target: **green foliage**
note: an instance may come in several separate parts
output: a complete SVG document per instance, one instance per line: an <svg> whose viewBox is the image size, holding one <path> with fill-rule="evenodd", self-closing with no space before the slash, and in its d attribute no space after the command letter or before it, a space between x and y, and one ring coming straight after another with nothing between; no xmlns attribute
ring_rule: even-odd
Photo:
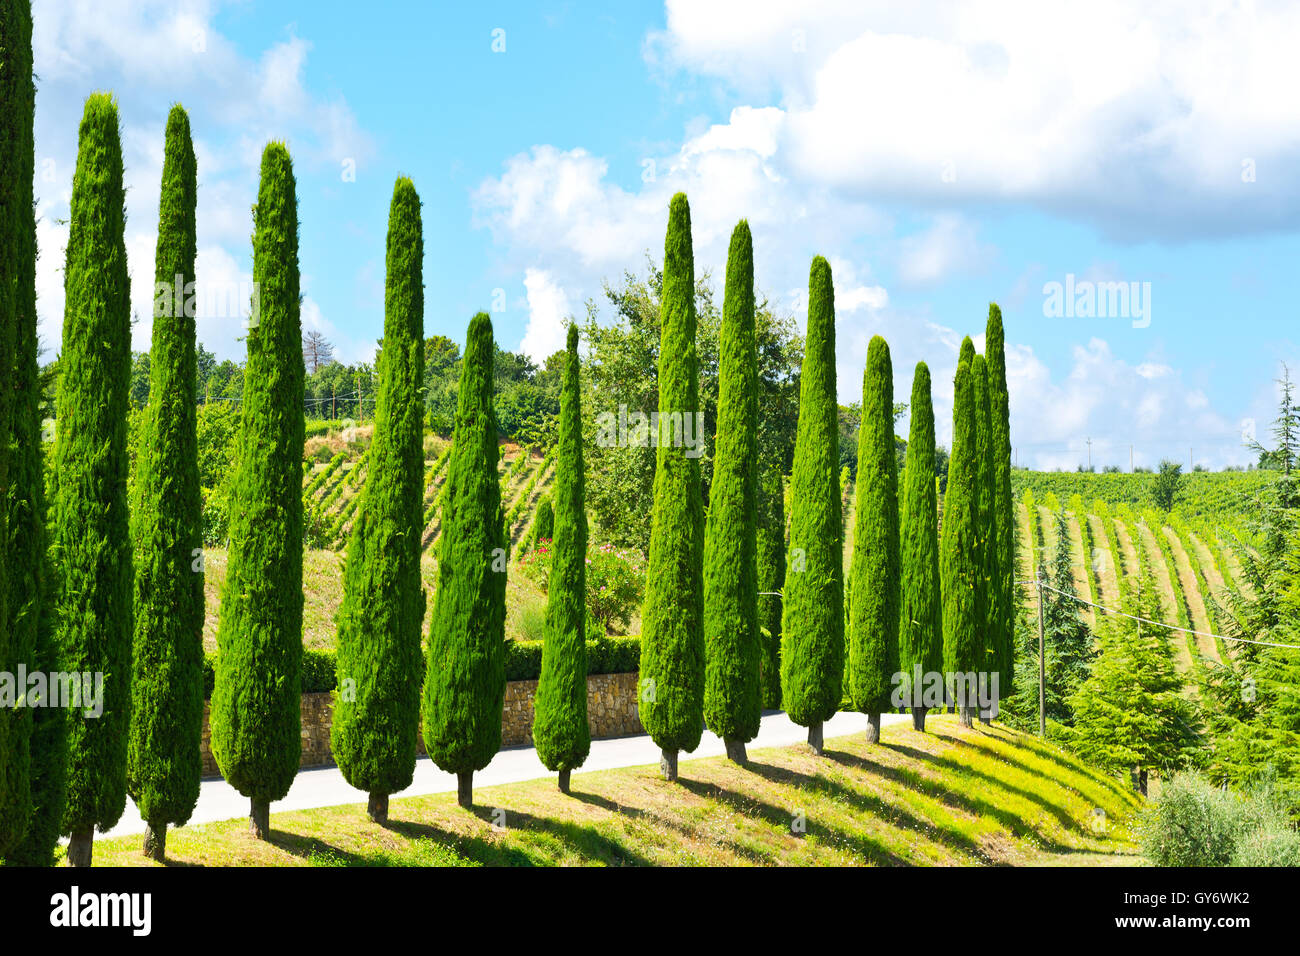
<svg viewBox="0 0 1300 956"><path fill-rule="evenodd" d="M586 607L587 535L577 326L570 325L567 336L567 352L560 403L560 437L556 479L552 569L548 594L541 674L536 694L533 737L539 759L551 771L575 769L585 761L591 745L587 714Z"/></svg>
<svg viewBox="0 0 1300 956"><path fill-rule="evenodd" d="M614 313L612 321L600 316L592 304L582 331L591 351L584 363L583 389L590 413L586 420L588 508L600 539L647 552L650 528L644 517L652 512L656 454L653 447L625 442L601 444L599 438L602 415L618 419L624 406L627 415L654 413L659 407L659 369L663 275L651 262L645 279L626 273L618 286L606 286L606 298ZM758 452L760 461L769 462L786 474L790 466L798 414L798 373L803 357L803 341L791 317L776 314L765 300L755 302L755 333L758 361ZM705 424L699 438L716 435L720 363L721 310L715 305L709 275L701 275L694 287L700 413ZM705 440L698 460L706 501L712 478L713 458Z"/></svg>
<svg viewBox="0 0 1300 956"><path fill-rule="evenodd" d="M1184 693L1184 682L1175 669L1168 635L1163 627L1123 618L1111 618L1098 625L1099 652L1085 681L1067 702L1074 709L1075 725L1070 744L1082 757L1107 770L1155 770L1165 776L1188 765L1201 739L1198 713ZM1139 550L1138 589L1131 603L1132 613L1147 620L1160 621L1161 611L1154 575Z"/></svg>
<svg viewBox="0 0 1300 956"><path fill-rule="evenodd" d="M976 593L977 618L980 622L981 664L979 669L991 673L999 670L1002 662L1000 602L997 586L997 529L995 507L995 471L991 409L987 363L983 355L976 354L972 361L976 424L976 452L978 459L977 479L978 495L977 520L978 559L982 570L977 578ZM999 677L999 694L1008 693L1011 688L1002 686Z"/></svg>
<svg viewBox="0 0 1300 956"><path fill-rule="evenodd" d="M983 569L982 552L979 536L979 468L975 386L971 360L960 360L954 382L953 448L950 461L948 487L944 498L942 533L940 545L940 571L942 587L944 644L943 669L948 674L978 672L984 664L984 650L981 635L982 623L979 590Z"/></svg>
<svg viewBox="0 0 1300 956"><path fill-rule="evenodd" d="M124 237L125 214L118 109L110 94L96 93L87 99L79 133L78 158L74 178L65 274L65 311L60 373L52 551L58 572L58 642L69 670L103 675L103 715L89 717L85 708L67 711L68 743L67 795L62 831L112 827L124 810L129 717L133 578L127 490L128 462L127 416L130 367L130 293Z"/></svg>
<svg viewBox="0 0 1300 956"><path fill-rule="evenodd" d="M933 457L935 427L932 405L930 372L924 362L919 362L915 369L911 397L911 418L904 481L901 539L901 571L899 629L899 669L903 676L903 688L910 692L915 669L919 667L922 674L939 672L943 665L943 606L940 584L938 528L936 484L930 463Z"/></svg>
<svg viewBox="0 0 1300 956"><path fill-rule="evenodd" d="M892 679L900 669L899 620L901 598L900 527L897 469L893 428L893 369L888 346L881 336L873 336L869 343L863 389L863 416L859 439L856 513L853 554L850 570L850 615L848 639L848 694L856 710L866 713L878 713L891 710Z"/></svg>
<svg viewBox="0 0 1300 956"><path fill-rule="evenodd" d="M128 753L127 788L145 821L158 833L169 824L185 824L197 802L202 768L200 741L203 713L202 674L204 606L201 509L196 404L197 387L195 321L184 307L177 309L174 295L160 294L154 306L148 406L144 409L133 511L134 526L135 612L132 663L132 707ZM186 289L195 279L197 174L188 115L178 104L171 109L167 124L155 269L155 289Z"/></svg>
<svg viewBox="0 0 1300 956"><path fill-rule="evenodd" d="M703 555L704 517L699 459L688 454L689 448L663 440L662 432L657 447L646 597L642 615L642 636L640 716L646 730L662 751L694 751L702 736L705 657L703 630ZM661 413L695 416L700 411L693 259L689 205L686 196L679 192L671 200L665 245L657 406Z"/></svg>
<svg viewBox="0 0 1300 956"><path fill-rule="evenodd" d="M216 681L211 708L211 750L225 780L246 796L259 801L278 800L288 792L300 763L300 691L302 648L302 456L304 429L296 187L290 156L283 143L268 143L262 155L258 200L254 212L253 279L260 291L259 308L248 329L246 376L237 468L232 498L228 570L221 601Z"/></svg>
<svg viewBox="0 0 1300 956"><path fill-rule="evenodd" d="M549 540L554 537L555 523L555 511L552 497L549 493L543 495L539 501L532 534L534 540ZM559 471L557 467L557 484Z"/></svg>
<svg viewBox="0 0 1300 956"><path fill-rule="evenodd" d="M761 714L761 674L757 592L758 366L754 324L753 255L749 224L742 219L732 233L728 257L725 297L719 351L719 397L713 474L704 543L704 629L705 651L704 719L709 729L726 740L746 742L757 736Z"/></svg>
<svg viewBox="0 0 1300 956"><path fill-rule="evenodd" d="M27 431L35 382L28 378L22 341L26 333L26 312L35 295L26 285L33 273L26 260L35 256L34 228L28 211L32 204L33 94L30 3L23 0L0 1L0 173L0 383L0 532L0 654L0 673L13 675L32 660L36 631L21 621L20 607L25 603L23 560L34 555L10 552L11 531L25 530L20 496L29 489L10 487L25 470L19 459L29 454L15 439L19 430ZM0 708L0 859L23 839L31 814L31 710L6 705ZM11 376L18 379L19 389L10 384ZM39 604L27 610L39 614Z"/></svg>
<svg viewBox="0 0 1300 956"><path fill-rule="evenodd" d="M1268 783L1244 793L1217 787L1198 774L1183 772L1166 781L1158 798L1146 807L1138 832L1145 857L1154 865L1166 867L1243 866L1300 866L1300 837L1288 820L1285 806Z"/></svg>
<svg viewBox="0 0 1300 956"><path fill-rule="evenodd" d="M758 599L758 623L761 641L760 668L762 706L766 709L781 708L780 661L782 604L780 594L784 585L785 561L784 485L781 470L771 462L761 464L761 475L758 491L758 520L756 538L756 555Z"/></svg>
<svg viewBox="0 0 1300 956"><path fill-rule="evenodd" d="M1168 460L1162 460L1151 489L1151 497L1155 507L1164 512L1171 510L1177 502L1182 489L1183 478L1180 463Z"/></svg>
<svg viewBox="0 0 1300 956"><path fill-rule="evenodd" d="M840 706L844 665L844 608L841 504L838 483L838 424L836 387L834 290L829 262L818 255L811 264L806 357L801 370L798 434L792 478L793 499L783 603L781 680L784 708L794 722L806 726L829 719Z"/></svg>
<svg viewBox="0 0 1300 956"><path fill-rule="evenodd" d="M1004 337L1001 310L997 303L990 303L985 342L990 406L990 440L994 471L992 485L993 505L992 512L994 549L991 613L988 641L1001 686L1009 693L1015 685L1015 652L1014 629L1016 594L1016 542L1011 473L1011 448L1009 424L1009 390L1007 385Z"/></svg>
<svg viewBox="0 0 1300 956"><path fill-rule="evenodd" d="M422 526L424 408L420 390L424 377L422 234L419 197L410 178L399 177L395 185L390 207L386 257L385 325L375 429L364 491L358 496L360 516L353 524L338 625L338 665L341 683L346 681L351 693L336 695L330 745L343 775L352 786L373 794L390 794L405 789L413 779L420 697L422 626L425 604L420 568L421 539L413 530Z"/></svg>
<svg viewBox="0 0 1300 956"><path fill-rule="evenodd" d="M491 318L481 311L470 321L459 389L454 442L443 512L437 587L428 644L429 652L423 699L423 736L429 756L444 771L463 774L485 767L500 747L504 681L506 545L498 475L497 427L492 402L494 345Z"/></svg>
<svg viewBox="0 0 1300 956"><path fill-rule="evenodd" d="M55 578L46 553L46 506L42 420L54 413L46 407L46 379L39 367L35 277L37 248L33 182L34 160L33 122L35 89L33 85L30 4L25 0L5 0L0 6L0 118L4 130L0 151L0 254L5 264L5 281L0 281L0 376L9 386L0 401L0 455L7 463L7 477L0 475L0 486L11 491L7 502L0 500L0 533L8 521L0 589L6 593L0 613L0 669L14 671L18 662L27 661L31 670L54 672L63 670L51 599ZM51 866L59 834L64 797L66 744L64 711L60 707L8 709L0 717L0 858L11 865Z"/></svg>

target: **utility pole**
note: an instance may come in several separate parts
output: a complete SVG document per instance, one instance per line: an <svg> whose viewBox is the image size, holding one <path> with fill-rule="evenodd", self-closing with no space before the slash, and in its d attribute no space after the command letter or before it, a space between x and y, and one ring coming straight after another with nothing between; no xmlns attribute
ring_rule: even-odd
<svg viewBox="0 0 1300 956"><path fill-rule="evenodd" d="M1039 736L1045 739L1045 669L1044 646L1043 583L1041 575L1037 575L1038 602L1038 657L1039 679Z"/></svg>
<svg viewBox="0 0 1300 956"><path fill-rule="evenodd" d="M332 421L336 419L335 410L336 386L332 384L331 389L331 415L330 417Z"/></svg>
<svg viewBox="0 0 1300 956"><path fill-rule="evenodd" d="M1091 439L1089 436L1086 440L1088 451L1088 471L1091 472L1092 470L1091 457Z"/></svg>

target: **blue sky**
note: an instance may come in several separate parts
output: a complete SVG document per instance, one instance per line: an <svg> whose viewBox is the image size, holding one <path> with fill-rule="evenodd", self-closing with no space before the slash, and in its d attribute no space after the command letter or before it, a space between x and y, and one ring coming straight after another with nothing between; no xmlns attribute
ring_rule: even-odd
<svg viewBox="0 0 1300 956"><path fill-rule="evenodd" d="M890 341L901 399L919 359L934 371L940 438L949 434L950 384L959 337L982 332L989 300L1002 303L1008 339L1014 443L1021 463L1072 468L1093 448L1093 463L1150 464L1165 456L1216 466L1249 460L1240 439L1245 419L1267 428L1279 360L1300 364L1291 276L1300 251L1300 118L1289 102L1299 80L1300 15L1287 5L1188 3L1166 13L1116 2L1077 7L1051 0L1013 11L1001 4L764 3L344 4L36 0L35 27L41 319L46 345L58 349L67 210L81 105L89 91L111 88L120 101L128 185L128 247L137 311L136 348L146 347L164 120L172 101L189 108L199 156L199 285L232 290L251 270L249 236L260 149L270 137L288 141L298 171L305 326L324 330L346 361L368 358L381 331L384 237L393 177L410 174L424 199L426 331L461 339L471 313L491 307L500 344L542 355L562 345L562 321L622 273L661 253L668 196L683 188L691 198L698 268L722 276L727 237L739 216L752 222L759 289L801 322L809 259L822 253L835 269L840 401L858 397L867 341L875 333ZM1045 285L1125 282L1150 295L1147 316L1050 316ZM222 357L241 357L240 317L217 305L201 308L200 339Z"/></svg>

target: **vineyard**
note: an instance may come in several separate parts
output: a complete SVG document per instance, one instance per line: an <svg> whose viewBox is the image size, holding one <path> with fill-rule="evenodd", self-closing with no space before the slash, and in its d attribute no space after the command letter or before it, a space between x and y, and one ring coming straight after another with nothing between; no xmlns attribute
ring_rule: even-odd
<svg viewBox="0 0 1300 956"><path fill-rule="evenodd" d="M1073 562L1073 582L1077 595L1085 601L1108 608L1120 608L1137 585L1139 560L1152 568L1159 591L1163 622L1184 629L1168 631L1178 668L1191 679L1200 676L1208 664L1220 662L1233 653L1231 643L1216 636L1224 631L1220 617L1228 582L1250 593L1249 583L1243 581L1236 550L1254 546L1247 518L1253 495L1269 481L1267 472L1194 473L1186 476L1176 508L1164 514L1150 506L1151 474L1068 474L1015 471L1013 481L1016 500L1021 579L1033 580L1035 565L1049 563L1056 549L1062 515ZM1032 620L1036 612L1033 585L1022 586L1022 600ZM1091 626L1105 613L1083 604L1082 614Z"/></svg>
<svg viewBox="0 0 1300 956"><path fill-rule="evenodd" d="M370 429L363 428L343 442L334 431L308 440L319 444L330 440L341 448L325 461L309 460L304 463L303 494L306 547L304 558L304 646L310 649L331 649L335 640L335 617L342 599L343 562L350 532L357 516L369 466ZM509 442L502 444L499 471L505 520L512 551L528 539L540 499L550 488L554 478L554 451L542 454ZM431 435L426 444L422 529L422 578L430 595L436 586L436 546L441 532L441 508L449 470L451 441ZM205 645L209 651L215 650L221 588L225 578L226 548L207 549ZM511 574L508 595L508 629L517 635L528 628L521 618L536 616L545 596L525 575Z"/></svg>

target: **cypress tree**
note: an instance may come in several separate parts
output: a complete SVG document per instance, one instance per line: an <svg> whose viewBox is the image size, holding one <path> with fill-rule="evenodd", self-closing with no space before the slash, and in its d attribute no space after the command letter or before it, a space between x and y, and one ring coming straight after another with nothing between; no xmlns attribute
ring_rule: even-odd
<svg viewBox="0 0 1300 956"><path fill-rule="evenodd" d="M18 85L4 89L2 114L11 127L2 155L14 164L3 175L0 190L11 183L18 187L13 207L18 232L3 254L13 265L14 368L12 377L14 400L11 413L13 453L9 466L11 497L8 579L11 648L31 662L28 670L49 674L65 670L57 639L50 599L54 577L47 554L46 503L35 283L36 255L36 227L33 197L34 150L33 123L35 89L32 81L31 20L28 0L3 0L0 10L4 40L0 41L0 75ZM30 717L30 813L23 838L3 855L7 865L52 866L61 826L66 784L66 727L63 707L23 708ZM7 754L22 753L11 740ZM4 813L19 813L11 802Z"/></svg>
<svg viewBox="0 0 1300 956"><path fill-rule="evenodd" d="M0 673L14 675L31 660L34 632L20 625L18 612L23 593L16 585L22 571L9 547L11 510L16 524L20 516L10 490L24 450L15 443L15 414L23 414L26 395L9 384L8 379L17 372L16 349L27 293L23 286L25 258L35 252L27 232L32 195L32 70L30 5L24 0L0 0L0 168L0 280L0 424ZM23 839L31 813L31 769L30 762L31 710L13 702L0 703L0 859Z"/></svg>
<svg viewBox="0 0 1300 956"><path fill-rule="evenodd" d="M670 203L661 294L661 342L658 373L660 426L653 491L653 514L642 622L639 710L643 725L662 752L661 769L667 780L676 780L678 751L697 748L703 729L704 644L703 633L703 553L704 519L699 462L681 442L673 442L669 421L699 414L694 271L689 206L685 194L675 194Z"/></svg>
<svg viewBox="0 0 1300 956"><path fill-rule="evenodd" d="M58 399L57 486L54 508L54 555L60 572L57 641L65 651L68 671L102 676L102 688L92 688L92 704L68 710L67 794L62 830L72 835L67 858L73 866L90 866L95 826L106 829L118 821L125 806L127 739L131 703L132 561L127 495L128 455L127 418L131 360L130 293L124 237L125 211L117 104L108 93L95 93L87 99L79 133L78 158L74 177L65 272L65 310Z"/></svg>
<svg viewBox="0 0 1300 956"><path fill-rule="evenodd" d="M837 711L841 698L844 663L844 606L841 505L839 484L838 415L836 388L834 296L830 264L820 255L812 260L805 357L800 375L800 403L792 481L791 523L783 606L781 679L784 707L793 721L808 728L809 745L820 755L822 747L822 724Z"/></svg>
<svg viewBox="0 0 1300 956"><path fill-rule="evenodd" d="M380 366L375 431L359 514L351 532L344 598L339 614L337 666L340 687L347 687L350 693L336 695L331 732L331 749L346 780L369 794L369 815L376 823L386 824L389 795L410 786L415 769L422 669L422 624L425 605L420 569L423 486L424 347L421 201L410 178L398 177L391 200L387 238L384 343Z"/></svg>
<svg viewBox="0 0 1300 956"><path fill-rule="evenodd" d="M539 503L535 521L534 540L538 541L554 538L555 512L551 494L547 493L543 495Z"/></svg>
<svg viewBox="0 0 1300 956"><path fill-rule="evenodd" d="M423 702L423 736L429 756L442 770L458 774L458 801L463 807L472 805L472 772L486 766L499 749L505 682L505 636L506 540L498 479L497 421L493 405L494 346L492 324L487 313L478 313L469 325L458 396L454 441L443 511L437 587L431 624Z"/></svg>
<svg viewBox="0 0 1300 956"><path fill-rule="evenodd" d="M879 742L881 712L891 709L893 678L899 669L900 550L897 463L893 424L893 370L888 345L878 334L870 340L864 378L861 424L859 434L855 535L850 569L849 676L848 694L855 708L869 716L868 741Z"/></svg>
<svg viewBox="0 0 1300 956"><path fill-rule="evenodd" d="M253 280L260 294L249 326L238 459L231 504L228 570L221 603L215 685L210 706L211 749L225 780L250 799L250 831L257 840L269 836L269 802L283 797L292 785L301 757L300 697L302 645L302 451L304 440L304 368L301 353L297 202L291 158L284 144L272 141L263 150L253 238Z"/></svg>
<svg viewBox="0 0 1300 956"><path fill-rule="evenodd" d="M1009 393L1006 376L1005 344L1001 311L997 303L990 303L985 342L991 412L992 453L994 458L994 522L996 526L996 576L993 586L996 608L995 619L989 633L989 644L993 651L994 667L998 673L1002 697L1014 693L1014 652L1016 540L1011 482L1011 448L1009 428Z"/></svg>
<svg viewBox="0 0 1300 956"><path fill-rule="evenodd" d="M127 786L145 821L144 853L160 862L164 857L167 824L184 825L197 802L202 768L200 745L203 710L203 651L204 597L202 567L202 503L198 469L196 337L194 316L183 306L184 297L194 278L196 247L196 166L187 113L179 104L171 108L167 123L155 268L155 299L148 403L144 412L137 464L134 508L135 613L132 667L132 716L128 749Z"/></svg>
<svg viewBox="0 0 1300 956"><path fill-rule="evenodd" d="M568 794L570 772L584 762L591 748L587 709L586 612L586 574L587 523L585 501L577 325L569 325L562 387L558 452L554 493L554 521L551 558L541 672L536 694L533 737L539 759L548 769L559 772L559 789Z"/></svg>
<svg viewBox="0 0 1300 956"><path fill-rule="evenodd" d="M993 439L987 361L983 355L976 355L972 364L976 417L979 503L978 518L979 559L983 569L977 590L977 613L981 622L979 639L981 647L980 679L987 689L986 694L991 693L991 674L997 670L996 652L1000 649L994 645L993 636L1000 623L1000 602L996 593L997 570L997 530L995 519ZM980 712L981 721L988 724L996 711L996 697L993 706Z"/></svg>
<svg viewBox="0 0 1300 956"><path fill-rule="evenodd" d="M935 434L930 373L924 362L918 362L915 370L910 405L911 418L905 463L901 544L901 603L899 617L899 669L903 677L902 687L911 706L915 730L924 731L928 705L923 695L924 684L917 686L918 677L923 682L927 674L940 672L943 667L943 606L940 586L937 493L934 471Z"/></svg>
<svg viewBox="0 0 1300 956"><path fill-rule="evenodd" d="M758 524L756 538L756 560L758 580L758 621L760 640L760 667L762 706L766 709L781 709L780 659L782 606L780 594L784 585L785 561L785 534L783 478L779 467L769 464L760 481L758 500Z"/></svg>
<svg viewBox="0 0 1300 956"><path fill-rule="evenodd" d="M729 758L745 763L745 743L757 736L761 715L760 637L758 627L756 543L757 525L757 401L758 373L754 310L752 241L748 223L742 219L732 233L728 259L724 308L719 347L719 391L714 466L704 544L704 628L706 659L704 714L708 728L724 739Z"/></svg>
<svg viewBox="0 0 1300 956"><path fill-rule="evenodd" d="M940 549L940 567L943 605L944 669L948 679L950 698L958 706L963 726L972 725L971 688L963 682L965 675L977 673L982 665L980 631L983 625L978 612L978 592L983 569L978 537L979 499L978 491L979 467L972 361L963 356L959 360L954 382L953 444L950 456ZM970 340L963 342L963 353Z"/></svg>

